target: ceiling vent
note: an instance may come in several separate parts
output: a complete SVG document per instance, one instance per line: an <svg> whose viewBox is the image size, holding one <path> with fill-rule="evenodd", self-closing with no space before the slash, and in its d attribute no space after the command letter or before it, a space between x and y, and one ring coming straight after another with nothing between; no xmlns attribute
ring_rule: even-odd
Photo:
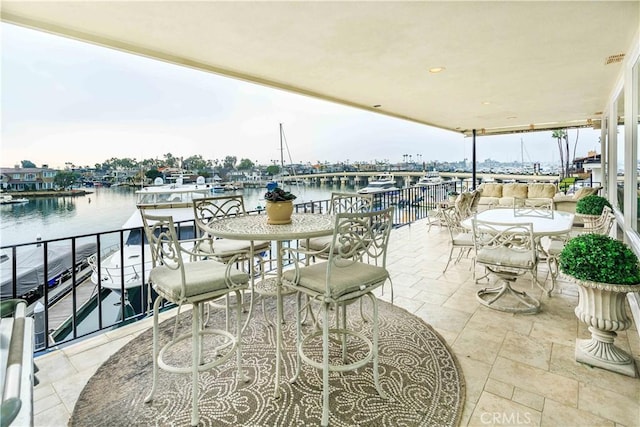
<svg viewBox="0 0 640 427"><path fill-rule="evenodd" d="M625 56L625 55L623 52L622 54L612 55L606 58L605 62L605 66L606 65L617 63L621 63L623 60Z"/></svg>

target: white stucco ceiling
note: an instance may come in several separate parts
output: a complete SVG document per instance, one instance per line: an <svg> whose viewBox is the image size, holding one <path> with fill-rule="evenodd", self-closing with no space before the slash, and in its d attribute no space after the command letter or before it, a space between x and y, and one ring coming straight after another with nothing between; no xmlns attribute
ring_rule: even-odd
<svg viewBox="0 0 640 427"><path fill-rule="evenodd" d="M625 53L639 34L639 2L583 1L551 2L299 2L71 1L2 1L1 17L4 21L255 82L464 133L477 129L480 134L587 124L599 116L621 71L621 62L606 64L607 57ZM427 70L433 67L445 67L444 71L434 75Z"/></svg>

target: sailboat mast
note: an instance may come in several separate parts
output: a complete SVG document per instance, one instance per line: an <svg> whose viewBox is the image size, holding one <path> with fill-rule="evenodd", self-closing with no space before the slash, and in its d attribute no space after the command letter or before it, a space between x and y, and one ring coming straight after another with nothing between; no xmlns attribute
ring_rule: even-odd
<svg viewBox="0 0 640 427"><path fill-rule="evenodd" d="M281 157L280 155L281 167L281 174L284 174L284 158L283 139L283 130L282 123L279 124L280 134L280 151Z"/></svg>

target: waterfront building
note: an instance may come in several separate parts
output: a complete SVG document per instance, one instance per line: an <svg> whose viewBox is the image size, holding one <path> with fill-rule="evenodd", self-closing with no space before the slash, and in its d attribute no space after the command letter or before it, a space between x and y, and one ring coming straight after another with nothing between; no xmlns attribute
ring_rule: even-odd
<svg viewBox="0 0 640 427"><path fill-rule="evenodd" d="M20 168L16 167L12 168L0 167L0 181L3 190L12 191L50 190L54 189L54 179L58 171L47 167L37 168Z"/></svg>

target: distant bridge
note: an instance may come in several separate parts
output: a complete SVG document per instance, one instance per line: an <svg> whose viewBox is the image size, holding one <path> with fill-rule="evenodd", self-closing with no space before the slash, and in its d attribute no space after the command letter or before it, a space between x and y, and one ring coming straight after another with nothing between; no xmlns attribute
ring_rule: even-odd
<svg viewBox="0 0 640 427"><path fill-rule="evenodd" d="M399 185L403 187L409 187L415 184L426 173L423 171L396 171L390 172L369 171L365 172L337 172L306 174L291 176L283 180L287 182L298 180L308 184L332 184L357 185L365 185L371 180L384 173L388 173L393 175ZM559 175L518 175L504 174L478 173L476 175L477 179L482 180L489 178L497 180L535 181L540 182L555 182L559 181ZM439 175L446 180L467 181L471 179L472 174L469 172L439 172ZM262 186L264 183L260 182L255 184Z"/></svg>

